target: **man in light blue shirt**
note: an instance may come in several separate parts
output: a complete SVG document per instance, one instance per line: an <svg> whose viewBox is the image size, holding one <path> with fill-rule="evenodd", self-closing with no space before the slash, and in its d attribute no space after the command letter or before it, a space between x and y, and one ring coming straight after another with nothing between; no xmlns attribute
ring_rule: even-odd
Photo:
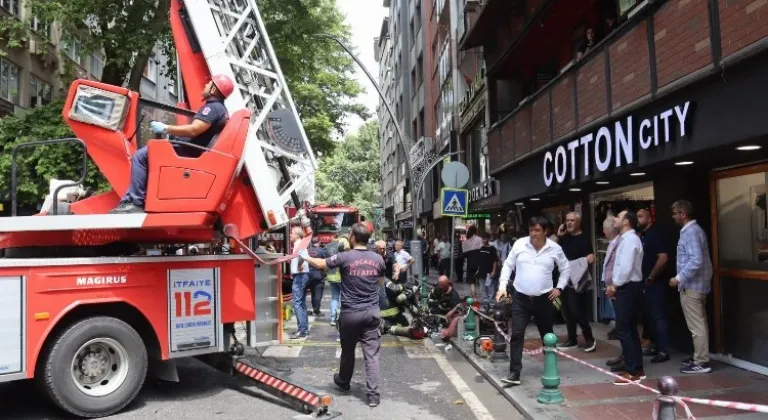
<svg viewBox="0 0 768 420"><path fill-rule="evenodd" d="M677 225L682 226L677 247L677 275L670 280L670 287L676 287L680 293L681 304L687 325L692 335L694 350L693 358L683 361L682 373L694 374L712 372L709 363L709 348L708 325L706 309L706 302L707 296L711 290L712 266L706 234L693 217L693 208L691 203L684 200L673 202L672 209L673 219Z"/></svg>
<svg viewBox="0 0 768 420"><path fill-rule="evenodd" d="M636 212L624 210L614 220L614 226L620 233L620 239L615 250L615 258L612 273L612 285L608 286L605 294L610 298L615 298L614 304L617 334L621 345L624 362L624 366L619 365L613 366L612 371L618 372L623 379L614 381L614 385L627 385L633 382L638 382L646 378L643 366L641 343L634 318L642 306L644 286L642 271L643 248L641 240L635 230L639 224Z"/></svg>

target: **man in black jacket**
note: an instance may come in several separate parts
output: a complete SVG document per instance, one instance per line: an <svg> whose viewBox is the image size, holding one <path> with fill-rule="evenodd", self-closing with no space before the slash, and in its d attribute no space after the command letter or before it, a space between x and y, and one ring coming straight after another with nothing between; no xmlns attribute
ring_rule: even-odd
<svg viewBox="0 0 768 420"><path fill-rule="evenodd" d="M322 315L321 309L322 303L322 299L324 292L324 286L327 273L323 270L310 266L309 278L310 280L308 286L311 292L311 298L314 315L318 316ZM309 255L314 258L324 259L330 257L324 248L320 247L318 238L313 236L311 246L308 250Z"/></svg>

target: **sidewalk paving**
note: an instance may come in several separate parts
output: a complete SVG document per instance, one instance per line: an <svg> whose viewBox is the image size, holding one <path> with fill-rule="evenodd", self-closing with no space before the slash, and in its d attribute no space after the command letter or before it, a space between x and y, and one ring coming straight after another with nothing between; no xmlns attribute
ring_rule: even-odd
<svg viewBox="0 0 768 420"><path fill-rule="evenodd" d="M496 357L494 361L479 357L473 353L472 342L463 339L463 321L460 326L458 338L452 341L454 348L462 354L529 419L588 420L613 418L629 420L651 419L655 394L632 385L624 386L613 385L613 378L563 357L558 357L558 367L561 380L560 388L566 401L558 405L546 405L538 403L536 399L541 388L541 376L543 372L543 354L523 357L522 385L515 387L507 387L498 380L508 375L509 362L507 357ZM768 404L768 377L743 370L723 363L712 362L713 372L709 374L685 375L680 373L680 361L686 357L680 353L672 353L670 361L659 364L650 364L648 357L644 358L644 368L648 378L641 383L656 390L658 377L672 376L677 380L681 396L760 404ZM586 353L579 349L571 349L567 353L600 368L605 368L606 361L620 354L620 342L607 340L608 327L601 324L593 324L593 330L598 341L596 352ZM695 418L748 420L768 418L768 415L693 404L688 404ZM534 324L530 324L526 332L525 348L531 350L540 348L542 344ZM561 342L566 338L565 325L557 325L554 330ZM678 418L685 418L683 408L677 407Z"/></svg>

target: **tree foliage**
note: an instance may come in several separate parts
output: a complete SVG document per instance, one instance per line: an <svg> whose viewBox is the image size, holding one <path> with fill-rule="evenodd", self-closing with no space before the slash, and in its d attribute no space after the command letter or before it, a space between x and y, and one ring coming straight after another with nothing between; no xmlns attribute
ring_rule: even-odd
<svg viewBox="0 0 768 420"><path fill-rule="evenodd" d="M316 175L317 200L321 202L337 202L357 207L362 215L368 220L374 220L374 208L380 206L380 155L378 129L380 124L375 120L370 120L363 125L357 133L348 135L339 145L333 154L321 157Z"/></svg>
<svg viewBox="0 0 768 420"><path fill-rule="evenodd" d="M49 193L49 182L51 178L75 180L79 180L82 169L82 147L72 143L66 143L18 149L16 171L18 183L17 199L21 207L34 208L43 201L43 197ZM0 156L0 170L6 176L0 177L0 191L4 192L4 199L8 199L10 192L12 157L12 151L18 145L35 141L73 137L73 133L63 120L61 113L63 103L55 102L48 106L35 108L24 114L11 116L0 119L0 144L4 150ZM98 191L108 188L106 181L91 160L88 159L87 177L84 184Z"/></svg>
<svg viewBox="0 0 768 420"><path fill-rule="evenodd" d="M303 125L314 150L326 154L331 152L334 146L333 135L343 135L345 131L345 117L351 114L359 116L364 120L370 117L366 107L354 101L364 90L353 77L354 62L340 47L314 36L318 34L330 34L348 42L351 30L344 22L344 17L336 5L336 0L259 0L258 5L283 72L302 118Z"/></svg>
<svg viewBox="0 0 768 420"><path fill-rule="evenodd" d="M368 119L367 110L355 100L364 91L352 76L353 62L341 48L313 36L325 32L348 41L350 32L334 0L258 0L258 5L274 48L314 150L325 155L332 155L335 144L332 137L344 134L344 118L352 114ZM57 22L61 29L61 43L76 39L84 45L81 54L103 50L105 57L102 81L114 85L126 85L133 90L139 90L142 74L153 48L158 45L170 57L175 57L169 21L170 0L26 0L31 12L25 16L35 16L43 22ZM74 147L58 145L23 152L20 161L20 201L30 205L39 204L47 193L49 178L78 179L79 152ZM71 136L71 132L60 116L62 103L57 103L34 109L24 116L0 119L0 147L7 152L0 159L0 165L4 178L0 183L0 191L7 196L10 176L10 147L23 142ZM23 48L31 38L47 40L44 31L32 31L29 21L0 17L0 40L10 48ZM103 180L91 162L89 169L88 186L103 187ZM56 53L51 41L38 43L41 54ZM166 73L175 72L175 65L171 62L165 65ZM369 189L368 196L379 192L377 187ZM65 69L72 64L64 58Z"/></svg>
<svg viewBox="0 0 768 420"><path fill-rule="evenodd" d="M76 39L83 47L82 54L103 51L105 55L103 74L101 80L106 83L121 86L128 80L127 86L134 90L139 89L143 71L154 47L158 45L165 47L168 56L173 56L169 20L170 0L26 0L26 6L30 12L42 22L57 22L61 30L60 42L67 43ZM15 18L5 18L0 25L0 32L5 34L10 47L16 47L31 37L47 38L46 34L31 31L29 21L20 26ZM45 47L52 47L50 38L40 44ZM17 27L26 28L25 32L19 31ZM173 70L166 65L168 71Z"/></svg>

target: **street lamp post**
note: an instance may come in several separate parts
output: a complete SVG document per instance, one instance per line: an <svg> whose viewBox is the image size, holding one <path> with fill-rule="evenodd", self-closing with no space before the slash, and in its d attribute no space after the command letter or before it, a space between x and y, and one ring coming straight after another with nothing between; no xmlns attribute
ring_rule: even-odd
<svg viewBox="0 0 768 420"><path fill-rule="evenodd" d="M422 261L423 251L420 243L417 238L418 229L417 228L418 215L416 210L417 206L417 201L425 176L416 179L414 168L410 159L410 152L414 144L413 140L405 136L391 107L384 94L373 76L361 61L342 40L335 36L323 33L314 35L317 37L328 39L335 41L357 64L364 72L379 95L383 104L394 123L400 145L402 146L406 155L405 161L412 186L410 193L411 197L412 229L411 254L418 261L415 265L418 272L416 275L419 279L423 271L423 264L429 262ZM427 168L420 173L424 174L429 173L445 155L431 162L427 161ZM447 155L457 154L456 152ZM422 264L417 263L421 260Z"/></svg>

